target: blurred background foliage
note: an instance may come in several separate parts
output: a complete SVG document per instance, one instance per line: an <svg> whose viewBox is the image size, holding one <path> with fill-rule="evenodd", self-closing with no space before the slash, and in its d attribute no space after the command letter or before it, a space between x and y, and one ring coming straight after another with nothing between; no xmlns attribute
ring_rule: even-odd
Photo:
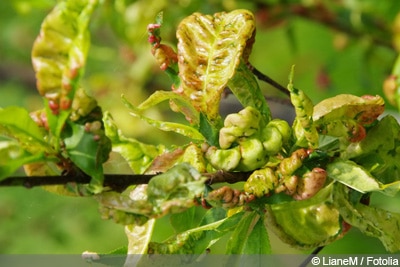
<svg viewBox="0 0 400 267"><path fill-rule="evenodd" d="M254 12L257 22L257 35L250 61L256 67L280 83L286 86L291 65L296 64L295 86L305 91L315 103L325 98L342 93L382 95L382 82L390 74L400 47L400 1L394 0L248 0L103 0L91 22L92 44L90 50L83 83L88 92L94 95L104 110L109 110L124 134L143 141L168 145L179 144L187 141L172 133L163 133L130 116L120 99L122 93L136 105L156 90L169 90L171 83L167 76L161 72L150 52L146 28L160 11L164 11L164 24L162 30L163 42L176 45L175 30L180 20L194 12L212 13L240 8L245 8ZM97 211L97 204L91 199L68 198L45 193L40 189L0 188L0 253L80 253L85 250L106 251L126 244L123 227L110 221L102 221ZM9 0L0 2L0 107L15 105L22 106L31 111L42 108L42 101L36 90L35 79L30 57L32 45L39 32L41 22L58 1L52 0ZM323 249L323 253L385 253L384 249L378 240L368 238L352 230L346 237ZM184 120L162 105L150 111L150 117L166 120ZM399 211L400 198L388 199L377 195L372 198L374 204ZM265 83L260 83L266 95L273 99L272 104L285 102L285 97ZM153 238L162 239L168 229L168 217L158 221L159 227ZM118 158L113 158L108 165L110 172L124 172L128 171ZM292 253L296 252L271 237L274 253ZM292 111L289 105L278 105L280 109L274 110L276 116L284 118ZM225 108L233 104L227 101ZM395 109L388 104L387 110Z"/></svg>

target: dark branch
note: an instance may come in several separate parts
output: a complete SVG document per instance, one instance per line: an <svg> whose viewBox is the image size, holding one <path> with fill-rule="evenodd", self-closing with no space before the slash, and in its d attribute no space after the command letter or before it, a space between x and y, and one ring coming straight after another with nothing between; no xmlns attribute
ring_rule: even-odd
<svg viewBox="0 0 400 267"><path fill-rule="evenodd" d="M22 176L10 177L0 181L0 187L21 186L28 188L50 185L64 185L69 183L86 184L90 182L91 178L90 176L80 175L63 175L61 176ZM114 191L119 192L123 192L129 185L147 184L154 175L152 174L105 174L104 185ZM234 183L247 180L251 173L245 172L229 172L219 171L214 173L206 173L202 175L207 177L206 184L213 184L226 182L227 183Z"/></svg>
<svg viewBox="0 0 400 267"><path fill-rule="evenodd" d="M269 84L274 87L288 96L290 96L290 92L283 86L268 76L264 74L249 63L248 62L247 66L258 79L263 81Z"/></svg>

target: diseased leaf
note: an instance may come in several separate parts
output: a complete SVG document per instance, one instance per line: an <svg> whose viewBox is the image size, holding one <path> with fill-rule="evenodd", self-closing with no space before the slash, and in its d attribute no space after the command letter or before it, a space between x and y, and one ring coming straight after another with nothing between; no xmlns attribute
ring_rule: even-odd
<svg viewBox="0 0 400 267"><path fill-rule="evenodd" d="M251 43L254 36L255 24L253 14L246 10L235 10L229 13L217 13L212 16L195 13L188 17L182 20L177 29L178 47L178 58L179 74L181 81L180 87L175 89L176 92L185 96L192 101L194 107L208 116L211 122L219 121L219 105L221 94L228 82L233 76L242 58L249 55L243 55L248 44Z"/></svg>
<svg viewBox="0 0 400 267"><path fill-rule="evenodd" d="M162 254L192 254L194 259L205 252L207 248L208 248L218 241L221 237L233 230L237 225L244 213L237 213L233 215L212 223L188 230L173 237L162 243L151 242L149 245L149 253Z"/></svg>
<svg viewBox="0 0 400 267"><path fill-rule="evenodd" d="M150 242L155 223L155 219L151 219L144 224L140 226L136 225L127 225L125 228L125 232L128 238L128 246L127 257L125 262L125 266L136 266L142 257L142 255L147 253L148 247L149 242Z"/></svg>
<svg viewBox="0 0 400 267"><path fill-rule="evenodd" d="M37 80L37 87L40 94L49 100L49 105L53 113L56 114L61 110L69 110L76 90L78 87L78 82L83 73L83 67L85 63L89 45L89 33L87 29L90 17L97 3L95 0L67 0L59 3L43 22L40 33L34 44L32 51L32 60Z"/></svg>
<svg viewBox="0 0 400 267"><path fill-rule="evenodd" d="M372 123L377 117L383 113L384 109L384 101L382 97L378 96L366 96L360 97L348 94L341 94L324 100L315 105L313 115L313 120L318 124L323 124L333 120L340 119L355 119L363 125Z"/></svg>
<svg viewBox="0 0 400 267"><path fill-rule="evenodd" d="M266 225L274 231L280 239L289 244L303 249L312 248L330 243L341 237L341 227L339 213L332 201L332 184L317 192L315 196L306 200L280 203L266 206L267 212L265 219Z"/></svg>
<svg viewBox="0 0 400 267"><path fill-rule="evenodd" d="M398 241L400 238L400 214L391 212L381 209L364 205L359 203L353 204L349 199L349 191L350 189L345 186L337 183L334 188L334 203L344 220L351 225L358 228L360 231L369 236L379 238L385 247L390 252L395 252L400 250L400 244Z"/></svg>
<svg viewBox="0 0 400 267"><path fill-rule="evenodd" d="M168 122L156 120L154 120L143 115L142 114L143 111L132 105L127 99L123 98L122 98L125 105L132 111L131 113L132 115L141 119L145 121L149 124L161 130L166 131L172 131L187 137L198 140L203 140L205 139L203 135L197 130L193 127L186 125L178 123Z"/></svg>

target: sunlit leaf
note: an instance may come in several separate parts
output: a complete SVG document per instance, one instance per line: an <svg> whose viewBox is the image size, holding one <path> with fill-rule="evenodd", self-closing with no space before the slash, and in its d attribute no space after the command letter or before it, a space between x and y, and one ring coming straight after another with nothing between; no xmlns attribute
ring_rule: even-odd
<svg viewBox="0 0 400 267"><path fill-rule="evenodd" d="M336 119L343 119L347 118L352 119L357 119L360 123L365 124L369 124L373 122L384 110L384 101L382 97L378 96L366 96L360 97L348 94L341 94L324 100L315 105L313 115L313 120L319 124L323 124Z"/></svg>
<svg viewBox="0 0 400 267"><path fill-rule="evenodd" d="M326 170L329 177L338 181L362 193L364 193L379 190L381 189L380 185L377 181L366 169L352 161L344 161L338 160L334 162L329 164L328 163Z"/></svg>
<svg viewBox="0 0 400 267"><path fill-rule="evenodd" d="M255 27L254 17L248 10L236 10L229 13L217 13L212 16L196 13L182 20L177 29L178 47L178 57L179 75L181 79L181 87L174 89L177 93L182 94L192 101L193 105L200 111L207 115L211 121L217 120L219 116L219 103L222 93L228 82L233 76L237 67L238 67L244 52L254 33Z"/></svg>

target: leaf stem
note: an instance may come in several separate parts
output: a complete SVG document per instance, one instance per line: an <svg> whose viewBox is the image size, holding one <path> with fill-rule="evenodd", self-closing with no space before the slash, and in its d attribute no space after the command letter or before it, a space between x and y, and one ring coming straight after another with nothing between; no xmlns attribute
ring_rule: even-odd
<svg viewBox="0 0 400 267"><path fill-rule="evenodd" d="M265 74L260 71L252 65L249 63L247 63L248 68L252 71L252 72L258 79L263 81L269 84L285 94L285 95L290 96L290 92L283 86Z"/></svg>

